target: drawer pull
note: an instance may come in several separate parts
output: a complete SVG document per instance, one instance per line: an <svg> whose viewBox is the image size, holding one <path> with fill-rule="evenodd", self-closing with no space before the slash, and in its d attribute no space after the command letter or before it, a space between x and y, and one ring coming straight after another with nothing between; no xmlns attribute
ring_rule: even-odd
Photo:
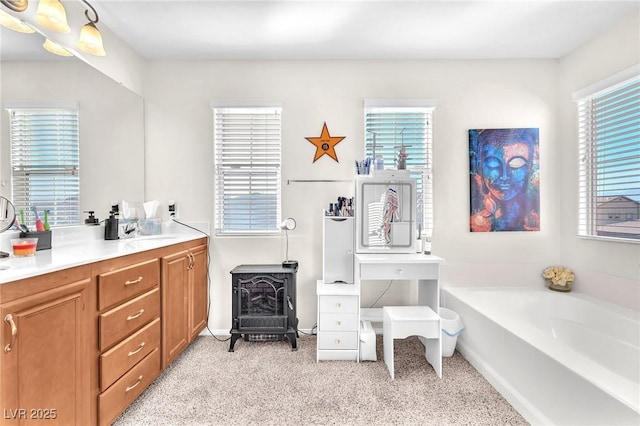
<svg viewBox="0 0 640 426"><path fill-rule="evenodd" d="M5 345L4 349L4 353L9 353L12 349L16 339L18 330L12 315L11 314L7 314L4 319L4 322L10 325L11 329L11 340L9 344Z"/></svg>
<svg viewBox="0 0 640 426"><path fill-rule="evenodd" d="M336 339L335 342L336 345L339 345L341 343L340 339Z"/></svg>
<svg viewBox="0 0 640 426"><path fill-rule="evenodd" d="M343 307L342 306L342 304L340 303L336 303L336 307L339 308Z"/></svg>
<svg viewBox="0 0 640 426"><path fill-rule="evenodd" d="M145 342L142 342L136 350L132 351L131 350L128 354L129 357L134 355L138 353L144 348L145 344Z"/></svg>
<svg viewBox="0 0 640 426"><path fill-rule="evenodd" d="M339 326L343 325L342 324L341 321L337 320L339 321L336 321L336 325Z"/></svg>
<svg viewBox="0 0 640 426"><path fill-rule="evenodd" d="M139 283L144 279L142 278L144 277L140 276L138 278L133 280L129 280L125 281L124 285L127 286Z"/></svg>
<svg viewBox="0 0 640 426"><path fill-rule="evenodd" d="M398 274L400 275L404 273L404 270L400 268L398 269L397 270L397 274Z"/></svg>
<svg viewBox="0 0 640 426"><path fill-rule="evenodd" d="M144 309L141 309L140 311L133 315L131 315L127 317L127 321L128 321L139 318L144 312Z"/></svg>
<svg viewBox="0 0 640 426"><path fill-rule="evenodd" d="M129 386L125 389L125 392L128 392L137 387L141 382L144 376L140 375L137 380L133 385Z"/></svg>

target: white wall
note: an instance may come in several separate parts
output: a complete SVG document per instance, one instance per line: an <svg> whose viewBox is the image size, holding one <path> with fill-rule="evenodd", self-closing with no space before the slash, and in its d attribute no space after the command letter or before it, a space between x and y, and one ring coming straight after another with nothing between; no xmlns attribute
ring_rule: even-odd
<svg viewBox="0 0 640 426"><path fill-rule="evenodd" d="M640 14L633 14L614 27L565 57L559 62L559 85L558 98L560 155L563 159L561 187L563 195L562 200L562 262L573 267L577 275L574 289L636 310L640 310L640 244L596 241L577 237L577 222L576 218L578 185L577 178L578 157L577 142L577 118L576 105L572 100L572 93L618 72L640 63Z"/></svg>
<svg viewBox="0 0 640 426"><path fill-rule="evenodd" d="M542 267L560 259L561 216L557 208L560 202L560 162L556 135L557 97L557 60L491 60L485 61L374 61L150 62L145 89L147 130L146 181L148 199L177 200L183 220L213 220L213 152L211 99L274 99L283 103L283 215L296 217L298 228L290 234L290 257L301 262L298 277L298 313L301 329L312 328L316 314L315 283L322 274L322 230L321 211L339 195L350 196L353 191L351 183L287 183L288 179L353 179L354 159L363 157L363 99L368 98L431 98L437 102L434 118L434 187L435 225L432 251L446 259L444 278L466 283L514 283L542 283L539 276ZM469 207L468 128L538 127L540 131L541 171L541 212L542 228L541 232L470 234L469 229ZM222 330L230 329L231 268L243 263L280 263L284 258L284 238L213 238L211 329ZM319 135L325 120L332 136L347 136L336 148L339 163L326 156L312 164L315 147L304 138ZM409 290L398 282L381 302L405 301ZM373 302L386 285L365 291L363 305Z"/></svg>

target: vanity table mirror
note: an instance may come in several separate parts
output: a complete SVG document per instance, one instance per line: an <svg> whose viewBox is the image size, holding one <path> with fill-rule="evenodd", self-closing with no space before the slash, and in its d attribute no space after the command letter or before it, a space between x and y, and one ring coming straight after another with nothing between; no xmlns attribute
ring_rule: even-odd
<svg viewBox="0 0 640 426"><path fill-rule="evenodd" d="M70 104L77 105L79 121L80 161L79 174L80 187L79 204L81 213L77 219L78 224L82 223L82 211L94 210L98 218L103 219L107 214L113 201L127 200L144 201L144 99L100 72L75 57L59 57L46 52L41 46L43 38L35 34L22 34L0 27L0 97L1 108L0 135L0 195L11 200L11 150L8 107L36 108ZM15 44L17 37L24 48L21 55L10 55L15 49L4 48L9 39Z"/></svg>
<svg viewBox="0 0 640 426"><path fill-rule="evenodd" d="M356 253L415 253L417 201L415 179L391 177L366 177L356 178Z"/></svg>

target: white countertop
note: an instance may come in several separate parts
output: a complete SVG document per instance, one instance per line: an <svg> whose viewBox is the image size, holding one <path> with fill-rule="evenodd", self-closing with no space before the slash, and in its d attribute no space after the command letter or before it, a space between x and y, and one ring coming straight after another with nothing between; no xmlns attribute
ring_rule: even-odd
<svg viewBox="0 0 640 426"><path fill-rule="evenodd" d="M73 230L53 230L52 249L36 251L35 256L0 258L0 284L18 280L86 264L167 246L208 236L205 232L201 232L174 224L166 231L169 231L158 235L140 236L133 238L108 241L96 237L104 234L104 226L88 227L79 227ZM17 234L4 236L0 242L0 250L11 253L10 238L17 238Z"/></svg>

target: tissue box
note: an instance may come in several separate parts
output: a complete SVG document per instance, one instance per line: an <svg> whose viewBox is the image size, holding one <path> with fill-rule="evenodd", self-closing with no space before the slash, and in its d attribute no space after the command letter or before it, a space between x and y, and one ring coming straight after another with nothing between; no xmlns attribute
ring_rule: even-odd
<svg viewBox="0 0 640 426"><path fill-rule="evenodd" d="M39 232L20 232L20 238L38 238L37 244L36 251L42 250L51 249L51 245L52 235L51 231L43 231Z"/></svg>
<svg viewBox="0 0 640 426"><path fill-rule="evenodd" d="M145 235L154 235L161 234L161 228L162 220L159 218L155 218L153 219L141 219L137 222L139 222L139 230L140 234Z"/></svg>

